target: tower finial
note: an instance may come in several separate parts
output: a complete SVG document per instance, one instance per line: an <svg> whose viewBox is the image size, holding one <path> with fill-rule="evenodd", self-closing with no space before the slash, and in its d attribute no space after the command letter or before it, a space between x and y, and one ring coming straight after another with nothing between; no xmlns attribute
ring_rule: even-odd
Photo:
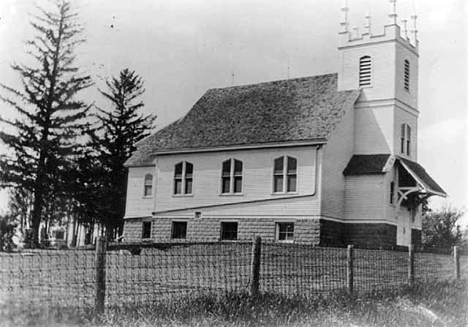
<svg viewBox="0 0 468 327"><path fill-rule="evenodd" d="M341 9L342 13L342 16L340 24L341 25L341 29L340 33L345 33L349 32L348 25L349 25L348 20L348 13L349 9L347 5L347 0L344 0L343 5Z"/></svg>
<svg viewBox="0 0 468 327"><path fill-rule="evenodd" d="M363 35L364 34L371 34L371 17L370 12L371 11L367 10L365 18L364 31Z"/></svg>
<svg viewBox="0 0 468 327"><path fill-rule="evenodd" d="M390 7L390 11L388 17L389 15L389 24L392 25L396 25L397 23L397 15L396 4L397 0L389 0Z"/></svg>
<svg viewBox="0 0 468 327"><path fill-rule="evenodd" d="M408 34L407 23L407 19L403 19L402 21L403 27L403 34L406 40L407 38L408 40Z"/></svg>
<svg viewBox="0 0 468 327"><path fill-rule="evenodd" d="M411 16L412 21L413 19L413 27L411 31L412 37L414 41L416 47L418 44L418 40L417 33L418 35L417 24L417 17L416 13L413 13Z"/></svg>
<svg viewBox="0 0 468 327"><path fill-rule="evenodd" d="M356 24L353 28L354 33L354 37L357 38L359 38L360 37L359 32L359 28Z"/></svg>

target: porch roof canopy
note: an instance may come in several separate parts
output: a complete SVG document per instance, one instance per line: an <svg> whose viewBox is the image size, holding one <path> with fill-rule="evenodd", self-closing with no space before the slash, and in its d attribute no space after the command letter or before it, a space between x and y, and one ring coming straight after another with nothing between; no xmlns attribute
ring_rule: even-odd
<svg viewBox="0 0 468 327"><path fill-rule="evenodd" d="M403 168L410 174L422 189L422 192L428 195L438 195L444 197L448 195L426 171L422 166L417 163L401 157L397 157L397 159L400 163Z"/></svg>

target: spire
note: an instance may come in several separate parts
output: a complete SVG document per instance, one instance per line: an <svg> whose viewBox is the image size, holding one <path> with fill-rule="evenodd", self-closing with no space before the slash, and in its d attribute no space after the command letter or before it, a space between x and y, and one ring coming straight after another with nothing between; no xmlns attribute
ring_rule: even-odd
<svg viewBox="0 0 468 327"><path fill-rule="evenodd" d="M407 19L403 19L402 21L403 25L403 34L405 39L408 39L408 34L407 23Z"/></svg>
<svg viewBox="0 0 468 327"><path fill-rule="evenodd" d="M340 24L341 25L341 29L340 33L345 33L349 32L348 27L349 26L348 19L348 13L349 9L347 6L347 0L344 0L344 1L343 5L341 9L342 13L342 16Z"/></svg>
<svg viewBox="0 0 468 327"><path fill-rule="evenodd" d="M364 34L371 34L371 18L369 10L367 10L365 18L364 31L363 35Z"/></svg>
<svg viewBox="0 0 468 327"><path fill-rule="evenodd" d="M388 17L389 15L389 25L396 25L397 23L397 17L396 4L397 0L389 0L390 7L390 11Z"/></svg>

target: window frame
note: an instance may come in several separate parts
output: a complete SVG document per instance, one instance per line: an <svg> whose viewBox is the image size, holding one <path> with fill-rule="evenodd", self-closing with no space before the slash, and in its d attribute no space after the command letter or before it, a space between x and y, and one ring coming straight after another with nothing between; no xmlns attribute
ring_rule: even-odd
<svg viewBox="0 0 468 327"><path fill-rule="evenodd" d="M171 224L171 239L178 240L183 240L187 239L188 226L188 222L187 221L177 220L173 220ZM175 230L175 225L177 224L184 224L185 228L185 229L183 237L175 237L174 233L176 229Z"/></svg>
<svg viewBox="0 0 468 327"><path fill-rule="evenodd" d="M148 173L144 175L143 192L143 197L146 198L152 198L153 196L153 190L154 178L152 174ZM148 185L150 191L148 195L147 193L147 189ZM148 183L149 180L149 185ZM151 178L148 178L149 177Z"/></svg>
<svg viewBox="0 0 468 327"><path fill-rule="evenodd" d="M411 127L408 123L404 123L400 125L400 153L404 155L409 156L411 155Z"/></svg>
<svg viewBox="0 0 468 327"><path fill-rule="evenodd" d="M244 185L244 164L242 160L234 158L230 158L225 160L221 164L221 180L220 195L243 195ZM240 190L236 191L236 180L240 180ZM225 180L229 181L229 185L227 193L225 191ZM229 174L227 174L224 168L225 164L229 164ZM236 163L240 163L241 170L236 172Z"/></svg>
<svg viewBox="0 0 468 327"><path fill-rule="evenodd" d="M295 157L287 155L282 155L284 156L278 157L273 159L273 167L272 194L298 194L298 159ZM291 173L289 167L289 159L294 160L295 166L294 173ZM280 174L276 168L276 163L278 160L282 160L282 171ZM289 180L294 177L295 179L294 187L295 189L291 191L289 187ZM276 190L277 182L277 178L282 178L282 183L281 190Z"/></svg>
<svg viewBox="0 0 468 327"><path fill-rule="evenodd" d="M239 225L238 221L221 221L220 224L220 240L227 241L235 241L239 239L238 237L239 231ZM226 228L225 230L226 225L234 225L234 223L236 227L235 232L235 237L233 238L226 238L225 235Z"/></svg>
<svg viewBox="0 0 468 327"><path fill-rule="evenodd" d="M405 59L404 62L404 76L403 74L404 80L404 90L409 93L410 93L410 71L411 73L410 67L410 63L408 59Z"/></svg>
<svg viewBox="0 0 468 327"><path fill-rule="evenodd" d="M294 232L295 222L293 221L276 221L275 224L275 239L277 242L286 243L293 243L294 241ZM284 225L292 225L292 231L288 231L287 226L285 232L281 232L281 226ZM285 235L285 239L281 239L281 234L284 233ZM292 235L292 237L288 239L288 235Z"/></svg>
<svg viewBox="0 0 468 327"><path fill-rule="evenodd" d="M194 180L194 166L191 162L185 161L180 161L182 162L177 162L174 166L173 189L172 195L177 197L186 196L193 196ZM177 173L177 166L182 165L182 171L180 177L178 177ZM191 182L190 193L187 192L187 182L189 181ZM177 182L181 182L180 189L180 193L177 193ZM191 167L191 174L187 173L187 167Z"/></svg>
<svg viewBox="0 0 468 327"><path fill-rule="evenodd" d="M358 69L358 87L363 88L372 87L372 77L373 73L372 70L373 64L372 66L373 61L371 56L369 55L365 55L359 58ZM365 66L364 68L361 66Z"/></svg>
<svg viewBox="0 0 468 327"><path fill-rule="evenodd" d="M152 233L152 221L143 221L142 224L142 232L141 236L142 240L144 240L151 239ZM149 226L149 230L147 230L146 231L145 226ZM145 232L149 232L149 236L145 237L148 234Z"/></svg>

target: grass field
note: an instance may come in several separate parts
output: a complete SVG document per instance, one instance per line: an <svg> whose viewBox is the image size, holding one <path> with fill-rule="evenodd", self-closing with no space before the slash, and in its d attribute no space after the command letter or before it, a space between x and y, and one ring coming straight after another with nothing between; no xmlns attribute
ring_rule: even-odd
<svg viewBox="0 0 468 327"><path fill-rule="evenodd" d="M109 251L106 256L106 306L162 302L183 297L248 291L250 282L251 243L214 243L210 244L191 244L146 248L137 256L127 252ZM93 251L36 251L29 253L0 254L0 309L19 310L26 308L36 308L62 306L77 307L93 307L95 294L95 255ZM347 249L315 247L292 244L262 244L260 288L263 292L279 294L289 297L298 296L307 298L336 293L346 288L347 264ZM404 252L356 249L354 264L354 288L358 294L399 287L407 283L408 269L408 254ZM453 278L453 258L448 255L417 253L415 257L416 280L429 280ZM462 256L462 274L468 277L468 259Z"/></svg>

